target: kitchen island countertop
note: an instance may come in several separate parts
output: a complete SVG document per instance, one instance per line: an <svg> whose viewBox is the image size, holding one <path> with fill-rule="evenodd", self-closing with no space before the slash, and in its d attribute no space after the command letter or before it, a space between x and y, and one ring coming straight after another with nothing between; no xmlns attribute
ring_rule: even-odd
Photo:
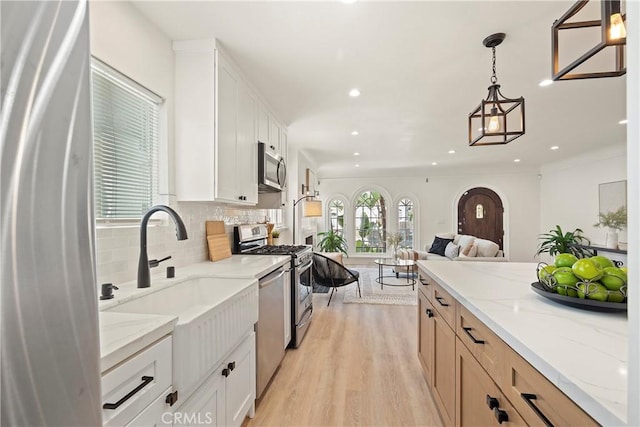
<svg viewBox="0 0 640 427"><path fill-rule="evenodd" d="M628 364L627 339L627 313L605 313L588 311L561 305L531 291L531 283L536 281L536 263L503 263L418 261L418 266L429 273L432 278L535 368L593 418L603 425L625 425L627 418L627 368Z"/></svg>

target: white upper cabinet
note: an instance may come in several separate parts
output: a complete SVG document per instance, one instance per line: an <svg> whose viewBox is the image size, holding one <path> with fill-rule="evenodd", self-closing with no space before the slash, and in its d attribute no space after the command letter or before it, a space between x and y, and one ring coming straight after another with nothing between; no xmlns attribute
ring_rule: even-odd
<svg viewBox="0 0 640 427"><path fill-rule="evenodd" d="M174 42L175 60L175 117L176 189L178 201L217 201L237 204L254 205L258 203L257 162L257 145L259 128L258 111L258 96L226 54L211 40Z"/></svg>

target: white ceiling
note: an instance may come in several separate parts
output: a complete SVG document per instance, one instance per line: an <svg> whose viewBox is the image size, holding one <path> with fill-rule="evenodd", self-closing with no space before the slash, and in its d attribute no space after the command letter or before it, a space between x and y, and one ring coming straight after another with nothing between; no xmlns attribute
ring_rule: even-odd
<svg viewBox="0 0 640 427"><path fill-rule="evenodd" d="M625 117L626 77L557 82L546 88L537 84L551 75L551 25L574 2L562 1L381 2L361 1L351 4L324 1L314 2L197 2L135 1L135 5L172 40L217 38L289 128L289 138L317 164L319 177L429 173L464 170L533 170L548 161L564 159L611 144L625 144L627 127L617 123ZM491 52L481 44L486 35L504 31L508 37L497 49L497 72L503 95L514 98L523 95L526 101L526 134L505 146L469 147L467 139L467 116L486 94L491 72ZM347 94L352 87L360 88L361 97L351 99ZM560 145L560 150L550 151L552 145ZM353 130L359 130L359 136L350 135Z"/></svg>

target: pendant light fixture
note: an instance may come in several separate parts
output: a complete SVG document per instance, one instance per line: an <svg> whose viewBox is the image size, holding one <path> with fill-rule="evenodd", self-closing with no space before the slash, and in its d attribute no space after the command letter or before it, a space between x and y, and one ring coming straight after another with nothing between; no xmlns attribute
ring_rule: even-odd
<svg viewBox="0 0 640 427"><path fill-rule="evenodd" d="M502 43L506 36L504 33L495 33L483 39L483 45L492 50L492 67L491 86L489 86L487 98L482 100L480 104L469 114L468 120L469 146L506 144L525 134L524 97L512 99L504 97L500 91L500 86L497 82L496 69L496 47Z"/></svg>
<svg viewBox="0 0 640 427"><path fill-rule="evenodd" d="M562 80L584 79L623 76L626 72L625 58L626 30L625 23L627 15L622 13L622 5L620 0L601 0L599 20L568 22L588 4L590 0L582 0L577 2L557 20L552 24L552 77L553 81ZM564 68L560 69L560 49L559 42L560 30L565 30L566 35L572 30L583 30L589 28L599 29L600 35L600 41ZM606 59L613 60L613 64L609 64L608 70L602 71L589 71L585 66L580 73L576 69L607 48L614 49L613 55Z"/></svg>

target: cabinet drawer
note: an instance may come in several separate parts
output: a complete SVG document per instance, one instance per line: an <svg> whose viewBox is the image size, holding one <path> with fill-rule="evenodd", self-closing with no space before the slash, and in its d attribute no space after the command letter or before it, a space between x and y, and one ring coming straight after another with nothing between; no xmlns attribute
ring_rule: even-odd
<svg viewBox="0 0 640 427"><path fill-rule="evenodd" d="M513 350L509 349L505 352L506 356L504 383L503 390L507 397L529 425L582 426L597 426L598 424L548 380Z"/></svg>
<svg viewBox="0 0 640 427"><path fill-rule="evenodd" d="M456 332L462 343L466 346L496 383L501 386L503 369L501 364L504 358L506 344L492 332L492 331L460 304L458 307L458 312L456 324Z"/></svg>
<svg viewBox="0 0 640 427"><path fill-rule="evenodd" d="M167 394L171 393L171 388L168 388L152 403L133 419L126 427L169 427L173 426L173 418L174 416L172 408L165 401Z"/></svg>
<svg viewBox="0 0 640 427"><path fill-rule="evenodd" d="M460 427L467 426L497 426L502 423L511 426L523 426L527 425L520 415L472 355L464 344L457 340L456 345L456 426Z"/></svg>
<svg viewBox="0 0 640 427"><path fill-rule="evenodd" d="M434 303L433 296L433 291L436 286L436 282L426 273L422 270L419 270L419 289L426 297L431 303Z"/></svg>
<svg viewBox="0 0 640 427"><path fill-rule="evenodd" d="M436 284L433 290L433 299L432 304L451 328L455 330L456 307L457 303L455 299L446 291L440 286Z"/></svg>
<svg viewBox="0 0 640 427"><path fill-rule="evenodd" d="M167 337L114 368L102 377L102 413L104 426L124 425L131 420L145 408L160 396L172 385L172 337Z"/></svg>

